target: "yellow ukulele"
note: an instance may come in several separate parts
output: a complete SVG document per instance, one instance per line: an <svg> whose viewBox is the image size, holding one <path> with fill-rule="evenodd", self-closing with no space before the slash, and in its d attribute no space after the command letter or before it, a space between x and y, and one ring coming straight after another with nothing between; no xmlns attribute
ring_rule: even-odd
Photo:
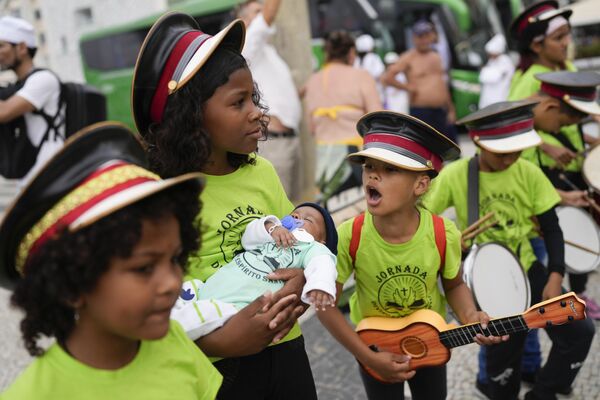
<svg viewBox="0 0 600 400"><path fill-rule="evenodd" d="M490 320L487 329L483 330L478 322L458 327L446 323L442 317L434 311L426 309L419 310L404 318L369 317L362 320L355 329L362 341L375 351L382 351L411 356L409 364L412 369L443 365L449 361L451 348L473 343L476 334L500 336L536 328L541 328L568 323L577 320L585 319L585 302L578 298L572 291L565 294L534 305L520 315ZM384 381L377 373L368 367L363 365L366 371L377 380Z"/></svg>

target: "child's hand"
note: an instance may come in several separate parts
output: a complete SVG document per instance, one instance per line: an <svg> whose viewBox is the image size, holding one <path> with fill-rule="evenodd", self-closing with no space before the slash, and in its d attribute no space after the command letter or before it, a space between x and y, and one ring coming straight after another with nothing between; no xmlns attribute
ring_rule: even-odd
<svg viewBox="0 0 600 400"><path fill-rule="evenodd" d="M285 228L281 226L276 226L272 228L271 233L270 233L278 247L285 248L289 248L293 246L297 241L293 234Z"/></svg>
<svg viewBox="0 0 600 400"><path fill-rule="evenodd" d="M410 369L409 363L410 357L389 352L373 352L369 360L367 365L377 373L382 378L389 383L403 382L410 379L415 375L415 371Z"/></svg>
<svg viewBox="0 0 600 400"><path fill-rule="evenodd" d="M509 339L509 335L500 336L486 336L480 333L475 336L475 342L481 345L489 345L496 344L500 343ZM489 323L490 318L486 313L482 311L478 311L474 317L475 318L469 318L469 322L480 322L482 329L486 330Z"/></svg>
<svg viewBox="0 0 600 400"><path fill-rule="evenodd" d="M327 306L331 306L331 307L335 306L335 301L334 297L327 293L323 291L314 289L308 292L307 294L309 298L310 304L314 305L315 309L325 311Z"/></svg>

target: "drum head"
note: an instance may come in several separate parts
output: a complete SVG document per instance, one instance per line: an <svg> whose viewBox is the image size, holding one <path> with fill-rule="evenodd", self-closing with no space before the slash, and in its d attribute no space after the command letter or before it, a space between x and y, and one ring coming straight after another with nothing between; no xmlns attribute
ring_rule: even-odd
<svg viewBox="0 0 600 400"><path fill-rule="evenodd" d="M574 207L567 206L563 207L557 207L557 215L559 219L559 223L565 240L589 249L597 253L600 253L600 230L591 216L586 212L581 209ZM600 256L572 245L565 243L565 262L567 269L571 273L586 273L594 270L600 263Z"/></svg>
<svg viewBox="0 0 600 400"><path fill-rule="evenodd" d="M596 192L600 192L600 146L597 146L589 152L586 157L583 164L582 172L585 180Z"/></svg>
<svg viewBox="0 0 600 400"><path fill-rule="evenodd" d="M473 250L472 265L468 268L471 275L467 278L477 304L479 308L487 313L493 318L503 317L522 313L530 306L530 289L527 277L519 262L512 252L502 245L494 243L487 243Z"/></svg>

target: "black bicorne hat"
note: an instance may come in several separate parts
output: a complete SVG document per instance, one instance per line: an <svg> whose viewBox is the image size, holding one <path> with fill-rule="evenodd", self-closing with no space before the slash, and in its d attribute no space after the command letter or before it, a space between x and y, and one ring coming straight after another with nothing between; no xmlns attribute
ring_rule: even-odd
<svg viewBox="0 0 600 400"><path fill-rule="evenodd" d="M457 125L465 125L472 140L482 148L494 153L512 153L541 144L541 138L534 129L533 110L538 101L530 100L515 101L501 102L490 105L457 121Z"/></svg>
<svg viewBox="0 0 600 400"><path fill-rule="evenodd" d="M542 82L540 91L552 97L559 98L574 108L584 113L594 115L600 115L600 106L597 101L597 89L600 84L600 74L590 71L581 71L577 72L567 71L559 71L555 72L536 74L535 77Z"/></svg>
<svg viewBox="0 0 600 400"><path fill-rule="evenodd" d="M377 111L365 115L357 122L357 130L364 139L364 146L362 151L348 155L349 161L362 162L365 157L377 159L405 169L417 171L430 171L435 175L441 170L443 161L455 159L460 156L460 149L455 143L426 123L410 115L386 111Z"/></svg>
<svg viewBox="0 0 600 400"><path fill-rule="evenodd" d="M152 122L160 122L169 96L181 88L198 72L217 47L226 46L240 52L243 47L245 35L245 26L241 20L235 20L214 36L202 32L194 18L186 14L175 12L170 12L159 18L151 28L145 39L139 52L133 76L131 101L134 120L140 134L144 135Z"/></svg>
<svg viewBox="0 0 600 400"><path fill-rule="evenodd" d="M34 177L9 208L0 226L0 286L12 288L21 275L26 274L26 265L30 255L63 230L76 231L124 207L181 182L200 179L201 174L188 174L170 179L164 180L148 170L148 162L140 139L125 126L114 122L102 122L86 128L68 139L64 146Z"/></svg>
<svg viewBox="0 0 600 400"><path fill-rule="evenodd" d="M561 16L568 20L573 10L565 9L560 9L557 1L553 0L547 0L533 4L520 13L511 24L509 29L512 37L517 41L521 47L527 47L536 38L545 35L549 21L556 17Z"/></svg>

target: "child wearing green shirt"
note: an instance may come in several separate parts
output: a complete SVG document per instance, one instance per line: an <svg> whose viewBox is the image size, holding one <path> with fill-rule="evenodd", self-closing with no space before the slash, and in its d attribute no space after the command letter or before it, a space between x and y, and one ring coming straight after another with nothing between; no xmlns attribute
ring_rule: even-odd
<svg viewBox="0 0 600 400"><path fill-rule="evenodd" d="M138 56L132 86L132 112L137 127L145 142L152 170L165 178L189 172L203 172L206 177L206 188L200 197L203 207L195 223L201 233L202 248L190 256L188 279L206 280L243 250L240 239L249 222L267 215L287 215L294 209L271 162L256 155L259 142L267 137L268 114L242 52L246 28L241 20L233 21L214 36L202 32L193 16L172 11L161 17L148 32ZM306 310L300 299L305 280L302 268L288 268L275 271L269 279L285 281L283 288L271 295L260 297L232 317L222 327L195 341L206 355L222 358L214 364L225 377L219 393L219 399L262 399L268 397L304 400L316 399L317 393L297 318ZM262 366L266 363L273 363L268 372Z"/></svg>
<svg viewBox="0 0 600 400"><path fill-rule="evenodd" d="M197 197L200 189L200 174L190 174L165 180L148 171L143 146L129 130L118 124L100 123L74 137L33 179L12 205L0 227L0 285L15 290L10 301L24 313L21 329L25 346L35 360L0 397L5 400L20 399L90 399L138 400L177 398L210 400L216 397L222 378L207 358L187 337L179 324L170 321L169 315L180 291L187 253L197 248L198 233L191 222L198 211ZM56 339L46 351L38 343L42 335Z"/></svg>
<svg viewBox="0 0 600 400"><path fill-rule="evenodd" d="M431 309L445 316L446 300L463 323L480 322L485 325L490 320L486 313L477 311L470 291L463 281L460 272L460 234L451 221L435 216L419 204L419 200L428 189L431 181L441 169L443 160L455 158L459 155L459 147L430 126L411 116L389 112L376 112L365 115L357 124L358 131L364 138L364 149L349 156L349 160L363 164L363 187L366 195L367 211L359 230L354 229L359 217L339 225L337 290L339 294L345 281L354 273L357 288L350 301L351 319L355 323L366 317L376 316L394 318L406 316L419 309ZM408 381L414 399L446 399L446 366L426 368L411 372L409 357L398 354L374 351L361 340L338 308L316 312L320 320L333 336L364 365L372 369L388 383L383 383L373 378L361 368L360 373L369 399L404 398L404 381ZM477 335L475 340L480 344L497 343L506 338ZM440 275L446 298L442 293L438 285Z"/></svg>
<svg viewBox="0 0 600 400"><path fill-rule="evenodd" d="M520 158L521 151L540 144L541 140L533 128L533 108L538 102L526 101L496 103L462 119L459 123L465 124L480 153L474 162L478 172L478 217L494 211L498 224L474 238L476 243L499 242L515 253L527 274L531 288L531 304L562 294L561 282L564 271L564 242L554 207L561 200L553 186L540 169L529 162ZM570 325L545 328L553 343L547 362L539 373L533 389L527 393L526 399L554 399L557 393L568 391L587 355L594 335L594 326L591 320L587 319ZM481 390L491 399L517 399L520 387L521 357L526 333L512 335L508 341L485 349L486 367L489 383ZM466 228L469 205L467 201L468 185L468 169L470 160L462 159L445 167L434 183L425 200L425 205L434 212L441 212L450 207L455 207L459 229ZM548 270L537 260L529 240L533 227L530 218L536 216L549 253ZM497 293L498 301L502 301L503 293Z"/></svg>
<svg viewBox="0 0 600 400"><path fill-rule="evenodd" d="M539 101L538 105L534 108L534 126L544 141L551 144L564 147L574 154L580 154L565 165L558 163L541 151L539 147L528 149L523 152L522 157L536 164L550 180L561 197L561 204L579 207L589 206L589 199L587 195L587 186L582 175L583 153L585 149L584 138L580 131L562 131L562 127L578 123L585 117L589 115L600 115L600 107L596 102L596 90L600 82L600 75L593 72L572 72L565 71L539 74L535 76L541 83L540 91L529 98ZM589 274L569 274L570 289L586 302L587 315L594 319L600 319L600 308L594 299L589 297L585 293ZM578 189L574 190L573 185Z"/></svg>

